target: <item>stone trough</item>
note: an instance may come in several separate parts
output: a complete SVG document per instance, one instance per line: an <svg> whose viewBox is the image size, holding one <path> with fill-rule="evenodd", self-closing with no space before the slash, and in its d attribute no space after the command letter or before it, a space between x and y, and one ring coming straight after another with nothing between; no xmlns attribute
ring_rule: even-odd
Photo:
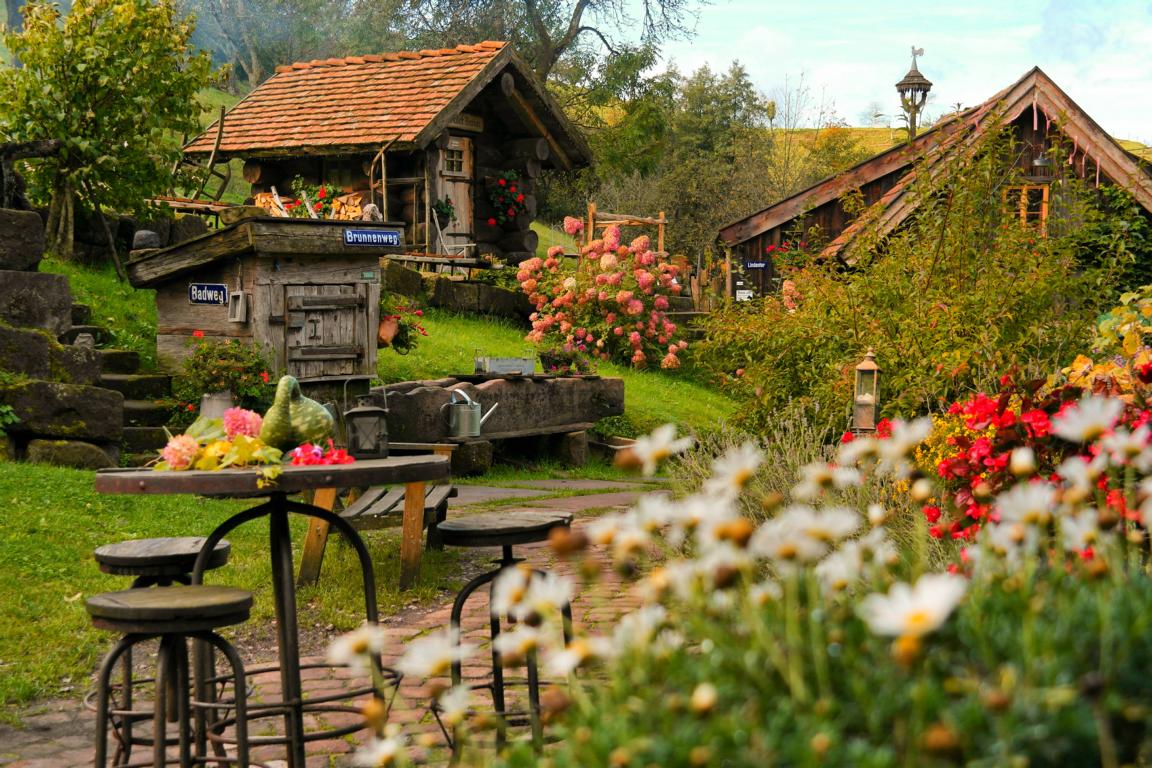
<svg viewBox="0 0 1152 768"><path fill-rule="evenodd" d="M511 451L522 450L537 455L547 454L573 466L583 464L587 457L587 430L599 419L624 413L624 383L622 379L593 376L496 376L477 374L464 375L429 381L403 382L373 389L370 394L371 404L388 408L389 440L397 442L454 443L458 446L453 457L453 473L459 475L483 473L491 466L494 450ZM451 400L453 390L463 391L487 413L495 405L500 406L485 420L479 437L452 437L443 407Z"/></svg>

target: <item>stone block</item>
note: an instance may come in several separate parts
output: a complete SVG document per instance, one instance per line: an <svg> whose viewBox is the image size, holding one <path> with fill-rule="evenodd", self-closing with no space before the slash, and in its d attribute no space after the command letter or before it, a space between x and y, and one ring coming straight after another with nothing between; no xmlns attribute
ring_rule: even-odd
<svg viewBox="0 0 1152 768"><path fill-rule="evenodd" d="M40 381L32 381L0 389L0 401L10 405L20 421L7 429L13 434L64 439L83 439L116 444L121 439L123 427L123 396L118 392L96 387Z"/></svg>
<svg viewBox="0 0 1152 768"><path fill-rule="evenodd" d="M174 245L207 234L209 230L203 218L194 214L190 214L177 217L173 222L169 244Z"/></svg>
<svg viewBox="0 0 1152 768"><path fill-rule="evenodd" d="M581 467L587 464L589 452L589 444L587 432L583 431L578 431L557 436L554 452L556 459L567 466L576 467Z"/></svg>
<svg viewBox="0 0 1152 768"><path fill-rule="evenodd" d="M162 243L159 233L150 230L142 229L135 232L132 242L132 251L144 249L158 249L162 247Z"/></svg>
<svg viewBox="0 0 1152 768"><path fill-rule="evenodd" d="M51 380L82 385L94 385L98 383L101 373L101 359L97 350L91 347L52 345L51 350Z"/></svg>
<svg viewBox="0 0 1152 768"><path fill-rule="evenodd" d="M431 305L448 309L456 312L485 314L525 321L535 309L524 293L480 282L468 281L457 281L441 278L436 281L430 301Z"/></svg>
<svg viewBox="0 0 1152 768"><path fill-rule="evenodd" d="M51 375L51 341L46 334L32 330L0 326L0 370L21 374L36 379L49 379Z"/></svg>
<svg viewBox="0 0 1152 768"><path fill-rule="evenodd" d="M156 233L159 239L160 245L155 247L165 247L170 244L171 232L173 219L159 216L157 218L143 222L138 226L142 230L147 230Z"/></svg>
<svg viewBox="0 0 1152 768"><path fill-rule="evenodd" d="M93 470L117 466L116 462L111 455L99 446L88 442L69 440L53 440L33 439L28 444L26 451L26 458L30 462L82 469Z"/></svg>
<svg viewBox="0 0 1152 768"><path fill-rule="evenodd" d="M419 296L423 290L423 279L418 271L412 270L390 260L385 260L382 277L384 290L407 296Z"/></svg>
<svg viewBox="0 0 1152 768"><path fill-rule="evenodd" d="M37 328L49 331L52 336L57 336L71 327L72 296L67 278L62 275L44 273L0 270L0 283L4 288L0 293L0 322L19 328Z"/></svg>
<svg viewBox="0 0 1152 768"><path fill-rule="evenodd" d="M16 460L16 448L15 441L9 436L5 434L0 436L0 462L7 461L12 461Z"/></svg>
<svg viewBox="0 0 1152 768"><path fill-rule="evenodd" d="M459 444L452 455L451 464L451 471L454 476L472 476L485 474L491 467L493 459L493 446L491 442L483 440Z"/></svg>
<svg viewBox="0 0 1152 768"><path fill-rule="evenodd" d="M20 211L8 209L0 209L0 270L33 271L37 269L45 249L45 237L43 224L38 214L31 211Z"/></svg>

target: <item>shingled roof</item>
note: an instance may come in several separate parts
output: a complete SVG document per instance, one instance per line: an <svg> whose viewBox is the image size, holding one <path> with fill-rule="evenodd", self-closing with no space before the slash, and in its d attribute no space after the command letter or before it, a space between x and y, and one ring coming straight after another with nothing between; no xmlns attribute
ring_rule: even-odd
<svg viewBox="0 0 1152 768"><path fill-rule="evenodd" d="M720 230L719 240L731 247L789 222L818 207L831 204L846 193L894 172L905 171L904 175L865 212L846 227L821 253L825 256L840 257L866 224L876 223L881 237L893 231L914 211L915 201L909 190L918 176L947 173L951 162L961 162L990 126L1009 123L1031 109L1034 120L1047 119L1072 142L1083 166L1084 160L1092 160L1098 173L1127 189L1146 210L1152 213L1152 178L1139 157L1125 150L1038 67L981 104L945 118L907 144L894 147Z"/></svg>
<svg viewBox="0 0 1152 768"><path fill-rule="evenodd" d="M510 66L517 73L519 86L542 108L541 117L574 158L587 162L590 156L586 143L506 42L489 41L452 48L358 56L298 63L281 67L226 114L220 152L223 157L330 153L368 149L375 151L392 141L394 148L424 147L442 131L445 123L459 114L488 83ZM206 154L212 150L217 131L215 123L184 147L187 154Z"/></svg>

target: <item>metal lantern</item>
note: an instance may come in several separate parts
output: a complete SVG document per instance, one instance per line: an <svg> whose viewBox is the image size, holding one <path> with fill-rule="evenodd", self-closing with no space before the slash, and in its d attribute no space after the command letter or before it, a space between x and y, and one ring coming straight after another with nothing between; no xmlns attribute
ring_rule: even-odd
<svg viewBox="0 0 1152 768"><path fill-rule="evenodd" d="M386 419L387 411L379 407L362 404L345 412L344 417L347 435L347 452L357 459L365 459L388 458L388 436Z"/></svg>
<svg viewBox="0 0 1152 768"><path fill-rule="evenodd" d="M924 51L912 46L912 64L910 70L896 86L901 99L902 106L907 118L909 143L916 137L917 119L926 102L932 83L919 72L916 62L917 56L923 55Z"/></svg>
<svg viewBox="0 0 1152 768"><path fill-rule="evenodd" d="M879 381L881 369L876 365L874 351L870 347L864 358L855 368L855 391L852 424L853 430L857 432L872 432L876 428L879 397Z"/></svg>

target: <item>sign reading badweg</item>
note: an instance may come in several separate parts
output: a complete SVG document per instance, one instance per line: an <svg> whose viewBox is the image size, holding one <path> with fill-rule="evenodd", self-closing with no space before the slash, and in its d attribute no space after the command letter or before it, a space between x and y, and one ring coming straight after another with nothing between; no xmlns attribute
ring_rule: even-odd
<svg viewBox="0 0 1152 768"><path fill-rule="evenodd" d="M189 284L188 293L190 303L204 305L227 305L229 296L227 286L223 284L211 284L193 283Z"/></svg>

